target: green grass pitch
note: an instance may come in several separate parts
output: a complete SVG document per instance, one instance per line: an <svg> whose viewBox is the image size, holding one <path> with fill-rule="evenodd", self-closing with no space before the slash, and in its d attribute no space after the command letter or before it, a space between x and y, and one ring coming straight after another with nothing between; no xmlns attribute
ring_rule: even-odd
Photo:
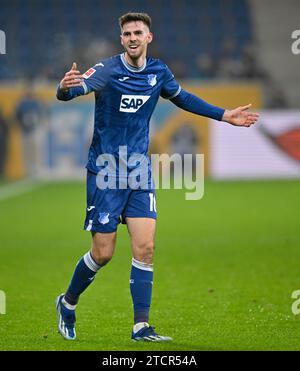
<svg viewBox="0 0 300 371"><path fill-rule="evenodd" d="M175 338L172 343L165 344L133 343L130 339L132 320L132 307L129 288L129 278L131 262L130 246L125 225L119 228L116 252L112 262L98 273L95 281L82 296L77 311L77 340L73 342L64 341L57 332L54 302L57 295L66 289L76 262L90 247L90 233L81 230L85 213L85 183L74 182L43 184L38 188L20 196L0 201L0 289L6 293L7 301L6 314L0 314L0 350L300 350L300 316L292 313L292 292L300 288L300 181L285 181L242 182L205 182L205 197L199 201L184 201L184 191L158 191L157 198L159 216L155 256L154 286L150 321L160 333Z"/></svg>

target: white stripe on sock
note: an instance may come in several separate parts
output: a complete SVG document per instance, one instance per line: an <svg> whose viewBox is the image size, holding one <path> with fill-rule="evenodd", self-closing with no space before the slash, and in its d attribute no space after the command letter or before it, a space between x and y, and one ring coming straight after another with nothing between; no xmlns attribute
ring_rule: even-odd
<svg viewBox="0 0 300 371"><path fill-rule="evenodd" d="M89 252L85 254L83 258L85 263L89 269L90 269L96 273L101 267L101 266L96 263L92 257L90 251Z"/></svg>
<svg viewBox="0 0 300 371"><path fill-rule="evenodd" d="M132 265L137 268L142 270L149 271L153 272L153 264L149 264L139 261L134 258L132 258Z"/></svg>
<svg viewBox="0 0 300 371"><path fill-rule="evenodd" d="M62 301L62 303L66 308L71 310L75 310L77 305L72 305L67 302L63 296Z"/></svg>

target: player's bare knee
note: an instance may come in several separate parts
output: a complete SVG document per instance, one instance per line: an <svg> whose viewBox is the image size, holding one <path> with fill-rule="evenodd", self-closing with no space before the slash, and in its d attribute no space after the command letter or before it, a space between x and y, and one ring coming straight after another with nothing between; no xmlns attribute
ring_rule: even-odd
<svg viewBox="0 0 300 371"><path fill-rule="evenodd" d="M106 265L111 260L113 255L113 251L94 248L93 246L92 251L92 256L96 263L102 266Z"/></svg>
<svg viewBox="0 0 300 371"><path fill-rule="evenodd" d="M154 251L155 246L153 241L146 241L144 242L139 244L135 246L134 250L135 252L135 258L138 260L148 264L152 264Z"/></svg>
<svg viewBox="0 0 300 371"><path fill-rule="evenodd" d="M114 234L114 236L104 236L99 234L95 234L93 235L92 246L92 250L91 248L92 255L97 264L101 265L102 266L106 265L112 258L113 256L116 238Z"/></svg>
<svg viewBox="0 0 300 371"><path fill-rule="evenodd" d="M114 245L112 244L104 244L94 243L91 250L92 254L93 257L97 264L103 266L105 265L112 259L114 250Z"/></svg>

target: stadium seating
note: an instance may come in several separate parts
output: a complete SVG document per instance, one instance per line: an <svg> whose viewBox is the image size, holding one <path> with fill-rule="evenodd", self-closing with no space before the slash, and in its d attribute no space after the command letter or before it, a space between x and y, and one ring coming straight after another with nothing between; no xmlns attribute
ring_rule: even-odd
<svg viewBox="0 0 300 371"><path fill-rule="evenodd" d="M230 38L233 46L231 58L240 58L244 45L251 42L252 36L250 14L246 0L175 0L171 2L166 0L131 0L129 9L127 2L119 0L88 0L84 2L80 0L50 0L46 2L35 0L1 0L0 19L0 28L6 32L7 42L7 55L0 57L0 79L24 78L42 75L48 70L47 77L55 79L59 77L73 57L83 53L89 41L106 38L117 48L119 43L117 19L120 15L130 10L145 11L152 15L155 38L152 48L153 54L157 55L169 63L180 61L183 65L184 70L183 77L201 77L201 68L196 66L196 60L199 55L207 54L214 58L222 57L224 43ZM96 62L91 59L90 64Z"/></svg>

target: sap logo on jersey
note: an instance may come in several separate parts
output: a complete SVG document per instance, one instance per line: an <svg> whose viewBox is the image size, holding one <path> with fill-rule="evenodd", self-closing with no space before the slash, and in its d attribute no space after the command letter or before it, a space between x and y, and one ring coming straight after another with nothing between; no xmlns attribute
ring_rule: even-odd
<svg viewBox="0 0 300 371"><path fill-rule="evenodd" d="M134 113L138 111L148 100L151 96L137 95L122 95L120 105L120 109L118 109L122 112L127 112Z"/></svg>

